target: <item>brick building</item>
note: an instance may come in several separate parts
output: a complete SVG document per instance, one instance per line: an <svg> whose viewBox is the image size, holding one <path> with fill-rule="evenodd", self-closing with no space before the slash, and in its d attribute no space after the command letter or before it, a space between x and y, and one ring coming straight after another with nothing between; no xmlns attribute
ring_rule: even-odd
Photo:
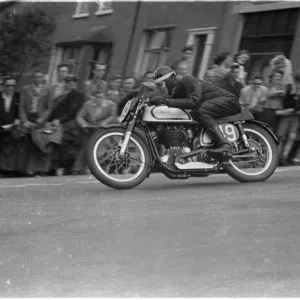
<svg viewBox="0 0 300 300"><path fill-rule="evenodd" d="M92 63L97 60L106 61L109 66L109 73L133 74L138 78L149 69L155 69L158 65L171 64L177 59L184 45L193 45L195 50L192 62L193 68L192 73L201 78L209 66L214 55L222 51L229 51L233 54L243 47L251 52L251 69L256 68L262 69L268 60L280 52L284 52L292 61L295 70L300 68L298 57L300 42L299 2L286 2L282 1L266 2L203 2L199 1L189 2L161 2L139 1L132 2L100 1L92 2L14 2L2 9L21 9L28 5L41 7L57 19L57 29L53 39L53 48L50 57L46 63L50 80L55 81L55 70L58 63L67 62L82 81L90 77Z"/></svg>

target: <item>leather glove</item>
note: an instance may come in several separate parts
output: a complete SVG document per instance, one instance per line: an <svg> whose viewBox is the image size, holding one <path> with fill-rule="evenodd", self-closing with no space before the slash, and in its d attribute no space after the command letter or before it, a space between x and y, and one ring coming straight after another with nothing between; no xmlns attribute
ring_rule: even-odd
<svg viewBox="0 0 300 300"><path fill-rule="evenodd" d="M150 99L149 100L149 104L152 105L158 106L161 105L168 105L169 103L169 101L168 101L166 96L164 95L158 95L160 96L155 96Z"/></svg>

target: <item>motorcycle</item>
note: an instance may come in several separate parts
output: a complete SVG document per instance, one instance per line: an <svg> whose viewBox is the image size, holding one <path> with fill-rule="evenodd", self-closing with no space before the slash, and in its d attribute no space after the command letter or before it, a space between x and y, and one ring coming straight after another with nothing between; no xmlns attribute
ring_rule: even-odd
<svg viewBox="0 0 300 300"><path fill-rule="evenodd" d="M86 149L86 159L91 172L99 181L109 187L117 189L130 189L139 185L154 172L162 173L170 179L187 179L191 177L203 177L218 173L226 173L237 181L244 182L266 181L274 172L278 163L278 155L277 150L278 140L267 124L257 121L246 107L242 107L241 113L216 120L222 132L232 146L233 154L229 157L223 157L218 160L213 159L206 154L207 150L214 147L214 141L210 133L195 120L191 111L177 108L170 108L166 106L149 106L149 100L146 96L150 86L144 85L137 96L126 103L119 118L119 124L113 124L101 127L90 137Z"/></svg>

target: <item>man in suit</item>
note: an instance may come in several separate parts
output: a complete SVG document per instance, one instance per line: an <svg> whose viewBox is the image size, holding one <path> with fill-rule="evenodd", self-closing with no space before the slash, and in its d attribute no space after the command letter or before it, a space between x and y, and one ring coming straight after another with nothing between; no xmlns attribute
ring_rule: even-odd
<svg viewBox="0 0 300 300"><path fill-rule="evenodd" d="M50 89L51 97L52 100L64 94L65 90L65 79L69 74L69 66L66 64L59 64L57 67L57 80L55 84L51 85Z"/></svg>
<svg viewBox="0 0 300 300"><path fill-rule="evenodd" d="M44 83L44 73L38 69L33 72L33 83L26 85L21 89L20 110L20 116L23 126L29 134L27 144L29 151L28 155L26 171L28 174L43 173L47 173L49 165L48 153L44 153L38 146L39 142L33 141L31 137L36 135L48 116L51 110L52 99L51 98L50 88Z"/></svg>
<svg viewBox="0 0 300 300"><path fill-rule="evenodd" d="M0 94L0 169L7 171L22 171L23 167L23 164L26 159L24 158L25 152L19 144L20 141L24 135L22 131L18 129L20 122L20 116L19 112L20 100L20 93L16 92L16 79L12 77L6 77L3 81L3 90Z"/></svg>
<svg viewBox="0 0 300 300"><path fill-rule="evenodd" d="M34 80L32 84L26 85L22 88L21 92L20 111L21 120L26 128L35 127L36 124L41 124L45 122L47 116L50 112L51 106L51 95L49 87L43 83L44 79L44 73L39 70L35 70L33 76L34 76Z"/></svg>
<svg viewBox="0 0 300 300"><path fill-rule="evenodd" d="M54 167L57 171L57 174L62 174L64 169L71 169L82 144L81 131L76 121L77 114L85 102L84 94L78 90L77 85L78 80L76 76L70 74L65 80L65 96L59 101L55 102L49 115L48 120L54 127L61 128L63 132L63 137L62 144L57 147L53 157Z"/></svg>

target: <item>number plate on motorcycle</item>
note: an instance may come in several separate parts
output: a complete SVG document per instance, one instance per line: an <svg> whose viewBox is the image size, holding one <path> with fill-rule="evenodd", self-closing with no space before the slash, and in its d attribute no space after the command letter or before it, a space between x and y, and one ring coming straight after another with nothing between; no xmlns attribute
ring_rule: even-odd
<svg viewBox="0 0 300 300"><path fill-rule="evenodd" d="M236 142L239 137L239 132L237 128L234 125L227 123L223 124L219 124L219 126L225 138L231 143Z"/></svg>

